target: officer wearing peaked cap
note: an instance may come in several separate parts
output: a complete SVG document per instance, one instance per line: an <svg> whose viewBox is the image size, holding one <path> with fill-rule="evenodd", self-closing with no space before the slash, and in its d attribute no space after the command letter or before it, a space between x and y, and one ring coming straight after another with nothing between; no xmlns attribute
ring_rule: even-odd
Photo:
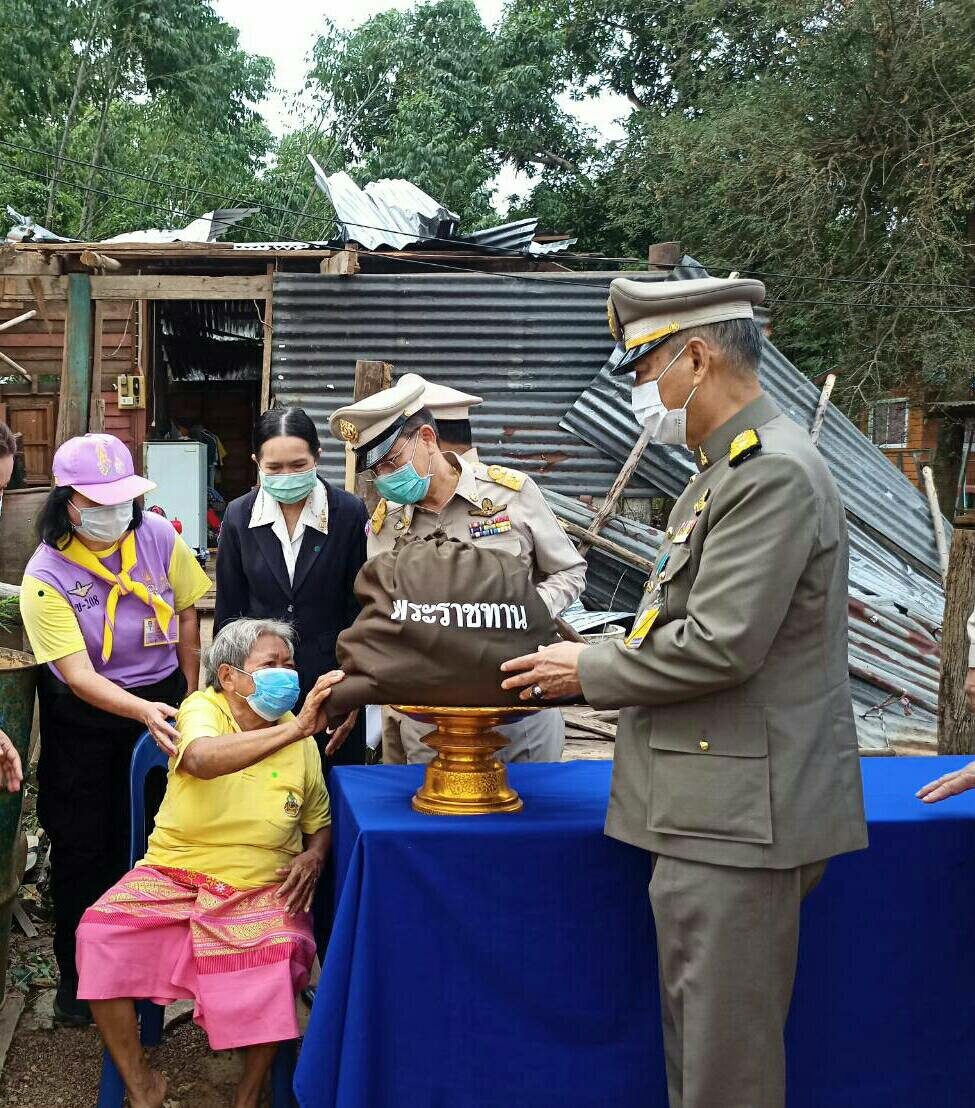
<svg viewBox="0 0 975 1108"><path fill-rule="evenodd" d="M835 483L807 432L785 416L762 390L757 375L762 340L752 317L764 287L755 280L709 278L684 281L612 281L608 310L616 345L611 371L636 374L630 395L634 419L656 442L693 449L699 472L676 503L637 617L626 640L588 647L565 643L505 664L506 686L533 700L583 693L591 706L620 709L606 833L654 854L650 895L656 926L669 1097L672 1108L783 1108L785 1101L784 1027L793 988L801 900L819 881L830 856L867 846L847 655L848 545L844 510Z"/></svg>
<svg viewBox="0 0 975 1108"><path fill-rule="evenodd" d="M441 526L448 535L517 556L532 569L536 589L554 616L580 597L585 583L586 564L562 529L534 482L524 474L498 465L482 465L440 448L434 415L422 404L429 384L417 375L407 374L394 386L335 412L329 423L333 434L349 443L355 452L357 472L369 474L382 498L370 522L367 552L370 557L390 549L400 535L427 535ZM500 729L510 740L499 756L507 761L560 761L564 742L564 724L559 709L552 708ZM420 740L431 729L388 709L384 711L383 761L428 762L435 753Z"/></svg>

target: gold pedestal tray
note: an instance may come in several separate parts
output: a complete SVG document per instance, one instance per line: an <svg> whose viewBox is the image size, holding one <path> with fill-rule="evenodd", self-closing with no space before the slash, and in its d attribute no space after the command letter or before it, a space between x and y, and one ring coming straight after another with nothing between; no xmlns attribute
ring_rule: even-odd
<svg viewBox="0 0 975 1108"><path fill-rule="evenodd" d="M436 730L424 736L422 741L437 751L437 756L427 767L424 782L412 799L414 810L428 814L471 815L519 811L524 803L509 784L506 768L495 756L508 740L493 728L515 722L542 709L537 708L501 707L492 708L391 705L397 710L418 721L436 725Z"/></svg>

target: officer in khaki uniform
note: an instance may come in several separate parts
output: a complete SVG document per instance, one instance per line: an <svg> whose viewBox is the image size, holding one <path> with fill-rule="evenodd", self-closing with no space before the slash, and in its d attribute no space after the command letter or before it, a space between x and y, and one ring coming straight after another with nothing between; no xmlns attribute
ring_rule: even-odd
<svg viewBox="0 0 975 1108"><path fill-rule="evenodd" d="M673 508L662 549L627 640L588 647L562 643L506 664L506 685L534 702L580 692L597 708L621 708L606 833L655 854L650 896L657 932L664 1038L671 1108L782 1108L785 1102L784 1026L793 989L801 900L819 880L830 856L867 846L847 655L848 549L845 515L835 483L808 435L763 394L756 375L761 346L751 307L765 295L757 280L711 279L652 283L613 281L608 312L618 346L613 358L616 373L636 371L631 400L634 415L658 443L691 447L699 470Z"/></svg>
<svg viewBox="0 0 975 1108"><path fill-rule="evenodd" d="M368 557L390 550L399 537L414 534L424 536L441 527L450 536L516 555L531 568L536 588L551 613L556 616L581 595L585 584L586 564L560 526L534 482L525 475L499 465L485 466L439 448L435 419L422 401L430 385L417 374L407 374L394 386L334 412L330 422L332 433L354 447L357 472L370 474L382 498L369 522ZM564 744L564 723L559 709L553 708L499 729L509 740L498 756L507 761L560 761ZM383 753L385 762L426 763L435 755L421 738L432 729L386 708L383 714Z"/></svg>

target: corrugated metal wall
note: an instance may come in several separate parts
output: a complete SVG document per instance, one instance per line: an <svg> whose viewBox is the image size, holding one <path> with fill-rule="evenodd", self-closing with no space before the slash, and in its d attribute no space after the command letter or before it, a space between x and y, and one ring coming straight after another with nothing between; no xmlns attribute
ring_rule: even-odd
<svg viewBox="0 0 975 1108"><path fill-rule="evenodd" d="M508 465L533 475L544 486L573 496L605 494L617 473L619 463L557 427L561 417L593 380L612 348L605 315L606 288L614 273L561 278L549 272L544 281L503 279L490 273L473 275L360 275L350 278L294 274L277 275L274 282L272 392L279 403L303 406L318 426L324 445L323 475L340 483L344 474L343 448L328 435L328 414L351 400L357 358L390 361L397 375L410 371L482 396L486 402L473 412L474 437L484 461ZM649 494L649 487L641 481L630 487L633 495Z"/></svg>

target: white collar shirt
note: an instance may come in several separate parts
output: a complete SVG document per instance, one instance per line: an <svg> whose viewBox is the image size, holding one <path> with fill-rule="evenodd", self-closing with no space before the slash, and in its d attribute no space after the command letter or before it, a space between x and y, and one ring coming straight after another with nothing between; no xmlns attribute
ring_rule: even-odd
<svg viewBox="0 0 975 1108"><path fill-rule="evenodd" d="M328 534L328 499L324 483L318 480L307 498L292 533L289 537L287 525L280 503L261 489L257 492L249 523L250 528L268 525L280 543L290 582L293 584L296 563L306 528L310 528L324 534Z"/></svg>

